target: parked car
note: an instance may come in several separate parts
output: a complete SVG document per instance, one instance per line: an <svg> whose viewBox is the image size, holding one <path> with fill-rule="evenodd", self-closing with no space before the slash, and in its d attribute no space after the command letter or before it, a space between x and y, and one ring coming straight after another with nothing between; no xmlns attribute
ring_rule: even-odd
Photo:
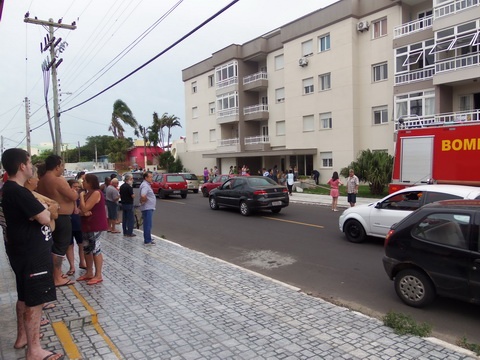
<svg viewBox="0 0 480 360"><path fill-rule="evenodd" d="M135 188L139 188L141 183L143 182L143 172L133 172L129 174L132 175L133 181L132 187Z"/></svg>
<svg viewBox="0 0 480 360"><path fill-rule="evenodd" d="M221 174L223 175L218 175L213 178L212 180L205 183L201 185L200 189L204 197L208 197L211 190L218 187L224 183L225 181L234 176L235 175Z"/></svg>
<svg viewBox="0 0 480 360"><path fill-rule="evenodd" d="M422 307L431 303L437 295L459 299L467 302L480 304L480 243L479 238L480 200L448 200L427 205L416 211L392 227L385 239L385 255L383 259L384 267L390 279L394 281L396 293L405 304L415 307Z"/></svg>
<svg viewBox="0 0 480 360"><path fill-rule="evenodd" d="M187 183L185 179L181 174L166 173L164 174L160 174L154 175L153 180L151 185L152 189L156 196L161 198L165 198L171 195L180 195L183 199L187 197L188 189Z"/></svg>
<svg viewBox="0 0 480 360"><path fill-rule="evenodd" d="M349 208L344 211L339 218L339 227L340 231L344 232L348 240L355 243L363 242L369 236L384 238L393 224L398 222L415 210L426 204L438 201L452 199L480 199L480 188L476 187L456 185L420 185L403 189L391 194L380 200L366 205L361 205Z"/></svg>
<svg viewBox="0 0 480 360"><path fill-rule="evenodd" d="M256 210L270 210L274 213L279 213L282 208L289 205L289 197L287 188L279 185L270 178L259 176L244 176L239 177L233 177L229 179L220 186L210 191L209 198L209 204L211 209L216 210L221 206L238 208L243 216L247 216Z"/></svg>
<svg viewBox="0 0 480 360"><path fill-rule="evenodd" d="M194 194L195 193L198 193L199 189L199 181L196 175L192 173L180 173L185 179L187 182L188 190L192 190Z"/></svg>
<svg viewBox="0 0 480 360"><path fill-rule="evenodd" d="M114 174L119 181L119 185L120 187L122 183L123 185L122 176L121 178L116 170L94 170L92 171L88 171L87 174L94 174L98 179L101 186L105 181L106 176L111 178L112 174Z"/></svg>

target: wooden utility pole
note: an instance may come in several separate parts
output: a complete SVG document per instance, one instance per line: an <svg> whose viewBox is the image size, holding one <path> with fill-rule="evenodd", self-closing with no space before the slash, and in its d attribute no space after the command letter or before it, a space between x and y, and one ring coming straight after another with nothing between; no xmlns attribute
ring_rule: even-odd
<svg viewBox="0 0 480 360"><path fill-rule="evenodd" d="M63 60L61 58L57 60L59 53L62 53L65 47L65 43L61 43L61 38L56 39L54 36L54 28L59 28L71 30L75 30L76 28L75 21L70 25L62 23L61 18L58 22L54 22L52 18L47 21L29 18L27 13L24 19L24 22L38 25L47 26L49 27L49 33L45 39L43 44L40 44L42 53L49 49L50 51L50 60L47 65L46 71L51 70L53 90L54 120L55 130L54 153L61 156L61 143L62 145L61 137L58 98L57 68ZM56 49L59 44L60 46Z"/></svg>

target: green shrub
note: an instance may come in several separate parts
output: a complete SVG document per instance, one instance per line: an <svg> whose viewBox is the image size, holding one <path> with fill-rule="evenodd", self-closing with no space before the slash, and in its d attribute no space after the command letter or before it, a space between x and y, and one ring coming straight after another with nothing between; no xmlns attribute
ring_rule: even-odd
<svg viewBox="0 0 480 360"><path fill-rule="evenodd" d="M391 311L390 310L383 318L384 325L392 328L396 334L400 335L404 335L408 334L423 337L429 336L431 332L431 325L426 323L418 324L415 321L411 316Z"/></svg>
<svg viewBox="0 0 480 360"><path fill-rule="evenodd" d="M469 350L477 354L478 355L480 355L480 346L479 344L471 343L468 342L465 336L462 337L462 338L457 341L457 345L464 348Z"/></svg>

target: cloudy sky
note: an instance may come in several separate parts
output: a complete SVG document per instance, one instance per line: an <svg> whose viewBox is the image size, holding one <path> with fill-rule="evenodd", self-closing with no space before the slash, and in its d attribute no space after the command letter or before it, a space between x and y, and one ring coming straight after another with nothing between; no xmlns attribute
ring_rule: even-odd
<svg viewBox="0 0 480 360"><path fill-rule="evenodd" d="M304 15L335 2L335 0L241 0L189 37L118 85L80 106L76 106L112 85L156 56L207 19L232 2L231 0L49 0L6 0L0 25L1 66L0 107L0 133L3 137L4 148L25 146L25 96L29 99L32 148L51 141L44 97L44 77L41 66L49 53L41 53L40 45L48 31L43 26L25 23L23 19L28 10L30 18L61 20L65 24L76 22L77 30L58 29L54 34L68 44L59 56L63 60L58 69L61 98L61 121L62 143L70 149L83 144L88 136L111 135L108 129L115 100L120 99L127 103L139 123L145 126L151 125L153 112L178 116L184 128L174 129L173 140L185 135L184 88L181 71L233 43L242 44ZM51 112L53 115L52 87L50 79L48 98ZM134 137L132 129L128 128L125 136Z"/></svg>

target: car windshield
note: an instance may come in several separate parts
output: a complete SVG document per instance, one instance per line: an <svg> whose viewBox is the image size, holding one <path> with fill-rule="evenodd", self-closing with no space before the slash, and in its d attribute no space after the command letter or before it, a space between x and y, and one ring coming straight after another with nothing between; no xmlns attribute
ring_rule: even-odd
<svg viewBox="0 0 480 360"><path fill-rule="evenodd" d="M100 184L104 182L106 177L112 178L111 177L111 175L114 174L116 175L117 179L119 179L118 173L117 172L113 170L110 170L108 171L92 172L88 174L91 174L95 175L98 179Z"/></svg>
<svg viewBox="0 0 480 360"><path fill-rule="evenodd" d="M198 180L195 174L183 174L184 178L187 180Z"/></svg>
<svg viewBox="0 0 480 360"><path fill-rule="evenodd" d="M271 179L267 177L258 177L254 178L248 178L248 180L247 180L250 186L255 187L269 186L273 185L277 185L277 183Z"/></svg>
<svg viewBox="0 0 480 360"><path fill-rule="evenodd" d="M167 182L183 182L185 181L182 175L167 175Z"/></svg>

